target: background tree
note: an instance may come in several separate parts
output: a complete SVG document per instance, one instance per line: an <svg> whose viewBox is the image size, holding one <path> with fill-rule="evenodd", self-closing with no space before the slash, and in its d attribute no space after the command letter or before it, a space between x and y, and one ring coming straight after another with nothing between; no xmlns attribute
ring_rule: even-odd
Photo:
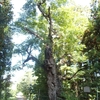
<svg viewBox="0 0 100 100"><path fill-rule="evenodd" d="M22 92L23 94L26 98L32 100L30 99L35 97L35 95L32 95L33 90L32 87L34 84L36 80L36 79L37 78L32 76L33 72L32 71L28 71L24 73L26 74L24 75L21 82L17 84L17 90L18 92Z"/></svg>
<svg viewBox="0 0 100 100"><path fill-rule="evenodd" d="M0 98L6 100L7 100L7 99L9 96L9 88L8 88L10 85L10 74L11 60L13 45L11 41L11 31L9 25L10 22L12 18L12 10L11 12L12 7L8 1L4 1L6 2L0 3Z"/></svg>
<svg viewBox="0 0 100 100"><path fill-rule="evenodd" d="M87 46L86 47L83 51L83 53L87 56L87 60L86 63L87 63L85 67L87 68L85 69L90 71L85 71L84 80L85 78L85 83L89 85L91 88L91 97L87 98L89 99L90 98L94 99L92 98L99 98L96 96L97 90L98 92L97 88L98 88L100 84L99 83L100 77L99 79L100 73L100 65L99 67L100 61L100 43L99 45L100 39L100 28L99 30L100 22L100 1L94 0L92 0L91 9L91 15L89 19L89 23L88 27L85 32L83 37L82 42L83 43ZM100 98L100 95L99 96Z"/></svg>

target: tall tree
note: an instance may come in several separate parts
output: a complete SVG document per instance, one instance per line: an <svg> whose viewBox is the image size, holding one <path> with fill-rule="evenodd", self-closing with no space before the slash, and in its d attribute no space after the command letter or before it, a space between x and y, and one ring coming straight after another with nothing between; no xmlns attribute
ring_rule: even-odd
<svg viewBox="0 0 100 100"><path fill-rule="evenodd" d="M11 61L11 57L12 53L13 45L11 41L11 33L9 25L10 20L11 22L12 16L12 10L11 12L12 7L8 1L3 1L5 2L1 2L0 5L0 98L4 99L3 98L5 99L3 100L7 100L9 93L8 88L10 85L10 73Z"/></svg>
<svg viewBox="0 0 100 100"><path fill-rule="evenodd" d="M84 52L85 55L86 53L87 58L86 71L88 68L89 72L87 70L84 77L85 78L85 82L91 87L91 92L92 90L91 95L92 99L96 98L96 92L98 93L96 89L100 84L99 85L100 77L99 79L100 73L100 65L99 67L100 63L100 43L99 45L100 41L100 27L99 29L100 23L100 1L98 0L92 0L91 9L91 17L90 15L89 22L90 22L87 29L86 30L83 37L82 44L83 42L86 46L86 47L83 52Z"/></svg>
<svg viewBox="0 0 100 100"><path fill-rule="evenodd" d="M58 70L64 65L66 65L66 70L70 65L70 67L75 64L79 61L84 61L85 59L84 55L81 52L84 46L80 44L82 35L83 32L86 27L85 25L88 22L86 17L83 17L83 11L81 14L77 11L81 9L78 9L72 6L68 6L67 1L65 0L45 1L47 0L37 1L28 0L24 7L25 14L22 14L22 18L15 24L22 30L26 33L26 32L32 35L31 43L34 43L30 46L28 45L22 47L26 48L18 51L20 53L24 50L26 52L27 58L24 62L24 64L30 60L36 61L39 65L40 66L45 70L47 78L48 92L49 100L63 99L60 94L61 90L61 86L60 79L62 77L59 73ZM36 49L40 50L41 53L40 53L42 60L36 59L37 58L33 56L32 49L31 50L32 47ZM80 21L79 19L78 17L80 17ZM35 46L36 44L36 48Z"/></svg>

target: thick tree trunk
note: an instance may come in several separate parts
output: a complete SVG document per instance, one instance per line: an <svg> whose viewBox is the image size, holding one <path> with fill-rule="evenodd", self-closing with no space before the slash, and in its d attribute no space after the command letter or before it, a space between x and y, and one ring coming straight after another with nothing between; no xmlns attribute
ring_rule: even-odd
<svg viewBox="0 0 100 100"><path fill-rule="evenodd" d="M57 75L56 70L57 72L56 67L56 65L52 55L52 51L51 48L47 47L46 46L45 55L45 67L47 74L47 80L48 90L49 100L57 100Z"/></svg>

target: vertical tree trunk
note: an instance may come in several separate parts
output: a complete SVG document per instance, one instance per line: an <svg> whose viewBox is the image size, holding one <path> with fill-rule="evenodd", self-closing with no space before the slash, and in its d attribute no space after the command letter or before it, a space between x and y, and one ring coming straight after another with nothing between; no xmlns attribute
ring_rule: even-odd
<svg viewBox="0 0 100 100"><path fill-rule="evenodd" d="M57 80L56 67L55 62L52 55L52 50L48 45L45 49L45 67L47 74L47 78L48 92L49 100L56 100L57 96Z"/></svg>
<svg viewBox="0 0 100 100"><path fill-rule="evenodd" d="M59 90L58 85L57 71L55 61L52 54L53 43L52 34L53 27L52 23L51 12L50 7L48 7L48 13L44 12L43 7L42 9L42 4L46 2L46 0L42 0L42 2L38 3L38 7L40 11L44 17L46 19L47 19L49 25L48 30L49 28L49 31L47 39L48 44L46 45L45 52L45 61L44 65L47 73L47 80L48 90L49 100L57 100L57 94L58 92L57 91Z"/></svg>

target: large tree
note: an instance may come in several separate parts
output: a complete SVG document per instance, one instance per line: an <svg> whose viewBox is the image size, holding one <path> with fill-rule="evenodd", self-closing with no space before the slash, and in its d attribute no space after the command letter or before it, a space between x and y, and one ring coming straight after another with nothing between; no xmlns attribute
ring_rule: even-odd
<svg viewBox="0 0 100 100"><path fill-rule="evenodd" d="M36 61L37 64L43 68L46 74L47 79L48 91L49 100L53 100L64 99L61 95L61 81L64 75L63 74L65 73L67 76L67 69L73 65L77 64L77 62L81 62L85 60L85 58L81 51L82 51L83 47L84 47L81 43L82 34L86 27L87 21L88 23L86 16L84 16L84 12L79 8L75 7L71 5L68 6L68 4L66 0L60 0L48 1L44 0L40 1L36 1L28 0L26 4L24 6L24 10L22 16L16 24L19 28L20 31L20 29L25 33L29 33L32 37L29 38L28 42L19 47L20 50L15 50L18 52L22 54L26 54L27 55L27 59L24 59L24 64L30 60ZM39 50L40 54L38 60L37 58L33 56L33 48ZM63 73L61 74L59 69L60 69L64 68L62 67L65 66L65 72ZM73 75L70 77L66 77L71 79L71 78Z"/></svg>

